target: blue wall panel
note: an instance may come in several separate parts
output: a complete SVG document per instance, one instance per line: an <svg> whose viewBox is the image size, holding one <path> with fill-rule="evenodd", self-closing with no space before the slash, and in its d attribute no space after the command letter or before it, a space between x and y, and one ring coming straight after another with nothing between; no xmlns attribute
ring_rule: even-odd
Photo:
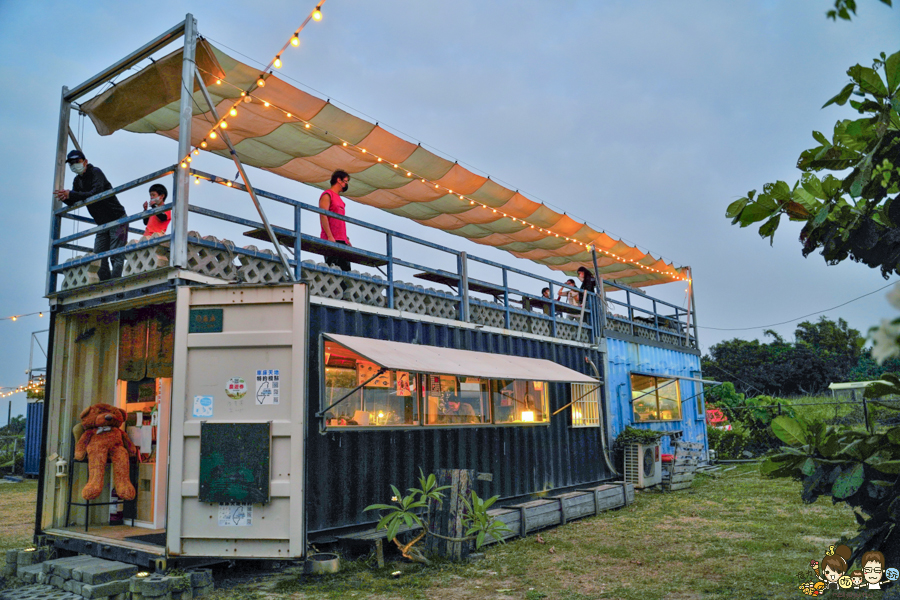
<svg viewBox="0 0 900 600"><path fill-rule="evenodd" d="M44 402L32 402L27 404L26 420L24 470L24 474L36 476L39 475L42 438L41 433Z"/></svg>
<svg viewBox="0 0 900 600"><path fill-rule="evenodd" d="M663 431L682 430L684 441L701 442L708 448L705 418L699 383L685 380L679 381L682 404L682 419L678 421L635 423L631 406L631 393L630 372L664 376L671 375L690 377L700 377L700 357L673 349L661 348L607 337L607 383L609 387L610 423L614 439L626 426ZM671 453L670 439L663 437L662 452Z"/></svg>

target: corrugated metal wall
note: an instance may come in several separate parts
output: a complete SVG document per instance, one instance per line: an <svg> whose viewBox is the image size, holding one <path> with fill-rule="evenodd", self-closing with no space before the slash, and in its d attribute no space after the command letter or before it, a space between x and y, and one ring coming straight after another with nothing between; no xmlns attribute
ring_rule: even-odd
<svg viewBox="0 0 900 600"><path fill-rule="evenodd" d="M42 438L41 434L44 402L31 402L27 404L26 419L25 441L24 474L35 476L39 475Z"/></svg>
<svg viewBox="0 0 900 600"><path fill-rule="evenodd" d="M682 419L678 421L635 423L630 401L631 397L630 372L660 375L675 375L699 378L701 357L673 349L662 348L611 338L607 339L608 363L607 368L607 380L610 408L608 412L614 439L627 426L647 429L671 431L682 430L684 441L701 442L708 449L705 418L702 410L698 413L698 399L702 409L699 383L683 380L679 381L682 404ZM671 452L668 437L663 439L662 452Z"/></svg>
<svg viewBox="0 0 900 600"><path fill-rule="evenodd" d="M494 353L548 359L578 371L594 375L584 359L586 355L603 371L601 356L597 351L542 341L421 322L312 304L310 308L309 369L309 417L307 445L307 528L312 532L376 520L375 514L362 512L367 504L390 501L390 483L403 490L414 485L420 468L427 474L441 468L463 468L493 474L493 482L477 482L476 492L482 496L511 497L612 478L602 458L600 428L572 429L569 409L551 418L550 426L472 427L453 429L417 428L413 430L318 432L319 420L314 416L319 407L319 335L323 332ZM549 397L551 412L571 401L569 384L550 384Z"/></svg>

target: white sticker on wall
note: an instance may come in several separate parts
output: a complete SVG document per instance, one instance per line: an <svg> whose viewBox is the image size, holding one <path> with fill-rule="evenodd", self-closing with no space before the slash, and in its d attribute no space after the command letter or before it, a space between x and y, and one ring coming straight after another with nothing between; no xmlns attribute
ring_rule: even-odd
<svg viewBox="0 0 900 600"><path fill-rule="evenodd" d="M279 370L264 369L256 371L256 401L257 405L272 404L279 404L280 381Z"/></svg>
<svg viewBox="0 0 900 600"><path fill-rule="evenodd" d="M247 387L244 379L240 377L231 377L226 383L226 393L229 398L236 399L240 399L244 397L247 391Z"/></svg>
<svg viewBox="0 0 900 600"><path fill-rule="evenodd" d="M219 504L218 515L218 526L252 526L252 516L253 506L249 504Z"/></svg>
<svg viewBox="0 0 900 600"><path fill-rule="evenodd" d="M213 396L195 396L194 399L192 417L213 417L214 398Z"/></svg>

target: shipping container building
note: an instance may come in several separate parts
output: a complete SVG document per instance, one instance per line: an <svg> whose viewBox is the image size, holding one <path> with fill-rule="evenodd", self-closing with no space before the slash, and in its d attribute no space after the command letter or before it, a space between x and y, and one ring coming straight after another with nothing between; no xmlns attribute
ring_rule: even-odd
<svg viewBox="0 0 900 600"><path fill-rule="evenodd" d="M475 491L510 502L621 478L613 466L613 440L628 425L670 432L670 437L707 444L693 294L684 308L650 296L643 288L655 284L690 285L690 274L497 185L225 55L197 36L196 22L189 14L184 22L74 89L63 88L54 190L65 188L65 155L76 142L67 123L75 100L103 135L116 131L159 132L179 139L179 162L89 198L82 206L161 180L171 181L171 196L161 205L101 226L57 201L52 214L46 289L52 310L35 533L60 548L148 566L186 557L290 559L304 557L310 542L374 525L378 518L364 507L391 499L389 485L412 487L419 472L469 468L481 474ZM252 187L243 165L256 166L325 189L334 165L346 164L352 180L345 196L531 259L500 263ZM127 410L124 429L138 450L129 467L137 498L126 503L113 494L108 465L101 497L88 501L82 497L89 465L74 458L82 411L100 402ZM222 195L248 193L258 213L252 219L188 202L192 179L219 184ZM322 215L384 239L380 249L340 246L303 231L302 223L318 224ZM234 158L242 177L234 180L193 168L188 159L202 150ZM61 251L90 252L84 241L125 225L132 240L126 247L61 260ZM141 219L171 211L171 226L161 234L142 236ZM572 275L582 265L596 278L596 287L581 290L544 266ZM256 240L278 240L268 251L224 239L228 227ZM124 257L123 276L100 281L99 260ZM157 60L101 94L98 87L151 55ZM268 223L266 209L286 206L294 216L291 223ZM63 221L89 221L86 230L63 236ZM218 127L236 105L250 120ZM314 259L328 255L350 262L349 271ZM159 50L179 39L176 51L160 57ZM147 80L175 83L148 91ZM414 272L416 284L403 281L404 272Z"/></svg>

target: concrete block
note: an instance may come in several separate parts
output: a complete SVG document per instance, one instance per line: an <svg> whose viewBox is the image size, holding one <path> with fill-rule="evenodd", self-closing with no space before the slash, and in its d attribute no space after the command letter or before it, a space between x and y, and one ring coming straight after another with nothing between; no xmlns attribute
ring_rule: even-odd
<svg viewBox="0 0 900 600"><path fill-rule="evenodd" d="M200 587L213 584L213 577L211 569L198 569L187 573L190 578L191 587Z"/></svg>
<svg viewBox="0 0 900 600"><path fill-rule="evenodd" d="M114 580L108 582L95 585L83 584L81 593L84 598L91 599L104 598L123 593L128 591L129 584L129 580Z"/></svg>
<svg viewBox="0 0 900 600"><path fill-rule="evenodd" d="M138 572L137 566L119 562L100 559L95 559L90 563L80 566L76 569L82 574L80 580L84 583L90 585L98 585L112 581L123 580L127 580Z"/></svg>
<svg viewBox="0 0 900 600"><path fill-rule="evenodd" d="M73 580L67 580L63 587L64 590L69 592L81 595L82 593L83 584L81 582Z"/></svg>
<svg viewBox="0 0 900 600"><path fill-rule="evenodd" d="M16 562L17 566L27 566L41 561L34 561L35 555L34 551L28 552L20 550L17 555Z"/></svg>
<svg viewBox="0 0 900 600"><path fill-rule="evenodd" d="M24 582L29 583L35 583L37 574L41 572L41 567L39 563L38 565L31 565L19 566L17 569L16 576Z"/></svg>
<svg viewBox="0 0 900 600"><path fill-rule="evenodd" d="M57 575L51 575L48 580L48 583L54 587L62 589L65 583L65 579Z"/></svg>
<svg viewBox="0 0 900 600"><path fill-rule="evenodd" d="M55 568L58 566L65 566L72 565L76 566L80 564L93 559L93 557L81 555L76 556L67 557L50 560L41 563L43 572L47 574L55 574Z"/></svg>
<svg viewBox="0 0 900 600"><path fill-rule="evenodd" d="M62 591L46 585L30 585L28 586L0 591L0 599L5 600L83 600L80 596L67 592Z"/></svg>
<svg viewBox="0 0 900 600"><path fill-rule="evenodd" d="M35 581L35 583L40 584L46 584L48 579L50 576L42 571L37 574Z"/></svg>
<svg viewBox="0 0 900 600"><path fill-rule="evenodd" d="M209 584L207 585L193 588L193 598L199 598L211 594L214 590L214 584Z"/></svg>
<svg viewBox="0 0 900 600"><path fill-rule="evenodd" d="M161 597L167 594L170 590L170 578L163 575L154 573L147 577L138 580L137 591L148 598L152 598Z"/></svg>
<svg viewBox="0 0 900 600"><path fill-rule="evenodd" d="M72 557L80 559L79 561L74 561L66 563L56 564L53 569L53 573L67 579L74 579L77 581L82 581L81 576L81 569L88 566L95 565L101 565L110 561L90 556L83 555L76 557Z"/></svg>

